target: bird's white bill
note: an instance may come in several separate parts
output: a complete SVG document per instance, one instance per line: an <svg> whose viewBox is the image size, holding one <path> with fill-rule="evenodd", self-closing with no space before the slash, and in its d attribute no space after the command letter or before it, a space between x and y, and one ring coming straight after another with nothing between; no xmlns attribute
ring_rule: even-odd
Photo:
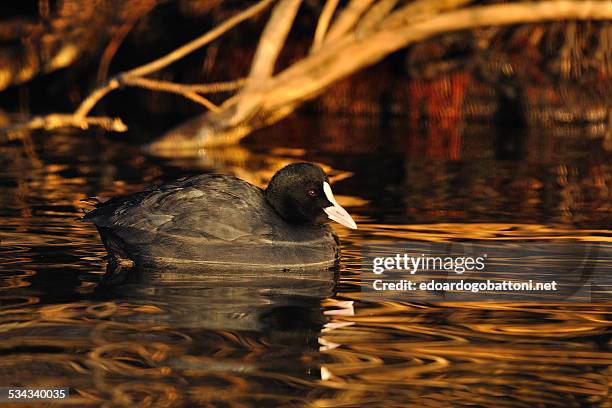
<svg viewBox="0 0 612 408"><path fill-rule="evenodd" d="M357 226L355 222L345 209L338 204L333 195L330 185L325 181L324 184L323 189L327 199L334 205L323 209L328 216L328 218L341 224L342 225L352 229L357 229Z"/></svg>

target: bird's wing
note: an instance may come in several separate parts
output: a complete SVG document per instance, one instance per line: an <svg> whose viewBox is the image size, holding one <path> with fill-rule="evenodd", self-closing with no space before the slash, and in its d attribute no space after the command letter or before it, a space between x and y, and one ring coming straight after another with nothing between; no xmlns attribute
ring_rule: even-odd
<svg viewBox="0 0 612 408"><path fill-rule="evenodd" d="M206 241L229 241L259 239L272 233L274 217L278 217L269 205L260 189L244 181L228 176L205 175L183 180L124 197L118 197L101 204L83 218L91 220L99 227L107 228L130 244L144 243L156 238L189 237Z"/></svg>

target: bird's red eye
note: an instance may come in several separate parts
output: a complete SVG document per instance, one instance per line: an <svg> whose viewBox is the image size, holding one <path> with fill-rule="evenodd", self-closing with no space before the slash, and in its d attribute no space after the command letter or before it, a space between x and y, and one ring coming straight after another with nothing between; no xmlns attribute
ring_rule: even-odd
<svg viewBox="0 0 612 408"><path fill-rule="evenodd" d="M309 196L314 197L316 196L316 194L315 190L308 190L307 193Z"/></svg>

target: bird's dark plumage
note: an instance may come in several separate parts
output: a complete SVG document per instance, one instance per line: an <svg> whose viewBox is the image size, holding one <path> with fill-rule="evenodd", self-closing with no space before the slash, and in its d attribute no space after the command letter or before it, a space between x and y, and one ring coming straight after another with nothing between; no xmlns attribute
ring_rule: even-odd
<svg viewBox="0 0 612 408"><path fill-rule="evenodd" d="M267 191L229 175L207 174L176 181L127 196L113 198L98 205L83 217L96 225L110 256L118 260L128 259L141 266L165 266L198 265L221 268L239 269L267 268L284 269L332 266L337 260L339 252L337 236L328 225L319 223L325 207L333 205L325 196L322 185L328 181L325 173L315 164L302 163L289 166L277 173Z"/></svg>

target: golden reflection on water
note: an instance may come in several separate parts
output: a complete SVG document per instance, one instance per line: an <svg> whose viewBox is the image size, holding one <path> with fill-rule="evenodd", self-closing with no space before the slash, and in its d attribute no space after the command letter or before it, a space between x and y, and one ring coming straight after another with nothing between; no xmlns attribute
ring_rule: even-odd
<svg viewBox="0 0 612 408"><path fill-rule="evenodd" d="M445 401L457 401L453 405L512 406L580 406L586 402L600 407L609 405L610 368L612 353L593 339L609 330L611 305L547 304L443 304L432 306L401 304L395 303L357 309L355 317L341 317L334 320L354 323L323 334L323 338L340 346L324 352L333 356L333 363L322 365L326 385L343 391L327 402L325 406L338 406L338 401L387 399L409 405L445 406Z"/></svg>
<svg viewBox="0 0 612 408"><path fill-rule="evenodd" d="M347 287L341 295L341 301L329 301L323 304L334 311L319 340L322 353L331 357L331 362L322 364L321 374L324 385L338 390L334 398L319 400L317 406L352 406L353 402L377 404L383 401L392 406L424 406L428 407L453 406L531 407L538 406L611 406L612 354L610 338L612 303L495 302L441 302L430 304L389 301L362 303L364 281L357 271L361 266L360 237L368 242L447 242L459 239L472 239L480 242L546 240L560 240L592 242L610 242L610 231L605 229L587 230L526 224L454 223L395 225L366 223L356 232L340 231L343 241L352 243L344 251L345 269L354 273L343 278ZM562 265L553 260L550 268L558 268Z"/></svg>
<svg viewBox="0 0 612 408"><path fill-rule="evenodd" d="M2 175L0 203L0 384L31 386L71 386L71 406L279 406L353 407L364 406L610 407L612 303L497 302L451 302L425 303L387 300L365 301L362 293L361 247L376 242L479 240L493 245L535 241L611 243L609 226L594 219L588 228L565 223L468 221L402 222L389 218L410 215L411 207L401 207L417 198L396 192L402 181L383 191L400 198L398 207L386 206L351 184L354 171L334 162L334 156L311 156L296 147L261 153L244 148L202 155L204 161L180 159L161 164L138 155L138 150L104 146L101 150L80 138L58 135L55 140L41 140L40 162L27 161L18 148L6 147L0 152L8 164ZM97 291L96 285L104 270L104 250L92 225L76 221L86 196L134 191L149 183L207 169L237 174L263 186L276 169L298 158L327 162L326 168L338 183L340 200L360 224L357 232L337 227L344 248L338 286L331 275L266 277L251 283L243 279L202 279L177 287L177 275L164 274L111 291ZM372 186L380 185L386 174L375 174ZM444 171L430 168L424 174ZM560 267L552 258L550 268Z"/></svg>
<svg viewBox="0 0 612 408"><path fill-rule="evenodd" d="M398 239L420 240L438 242L447 242L454 239L471 240L511 241L516 240L539 240L566 240L590 242L612 242L612 236L608 236L610 230L600 229L579 229L563 227L552 227L547 225L527 224L481 223L443 223L418 225L418 224L403 225L377 224L371 223L360 226L360 232L369 238L375 238L383 240Z"/></svg>

